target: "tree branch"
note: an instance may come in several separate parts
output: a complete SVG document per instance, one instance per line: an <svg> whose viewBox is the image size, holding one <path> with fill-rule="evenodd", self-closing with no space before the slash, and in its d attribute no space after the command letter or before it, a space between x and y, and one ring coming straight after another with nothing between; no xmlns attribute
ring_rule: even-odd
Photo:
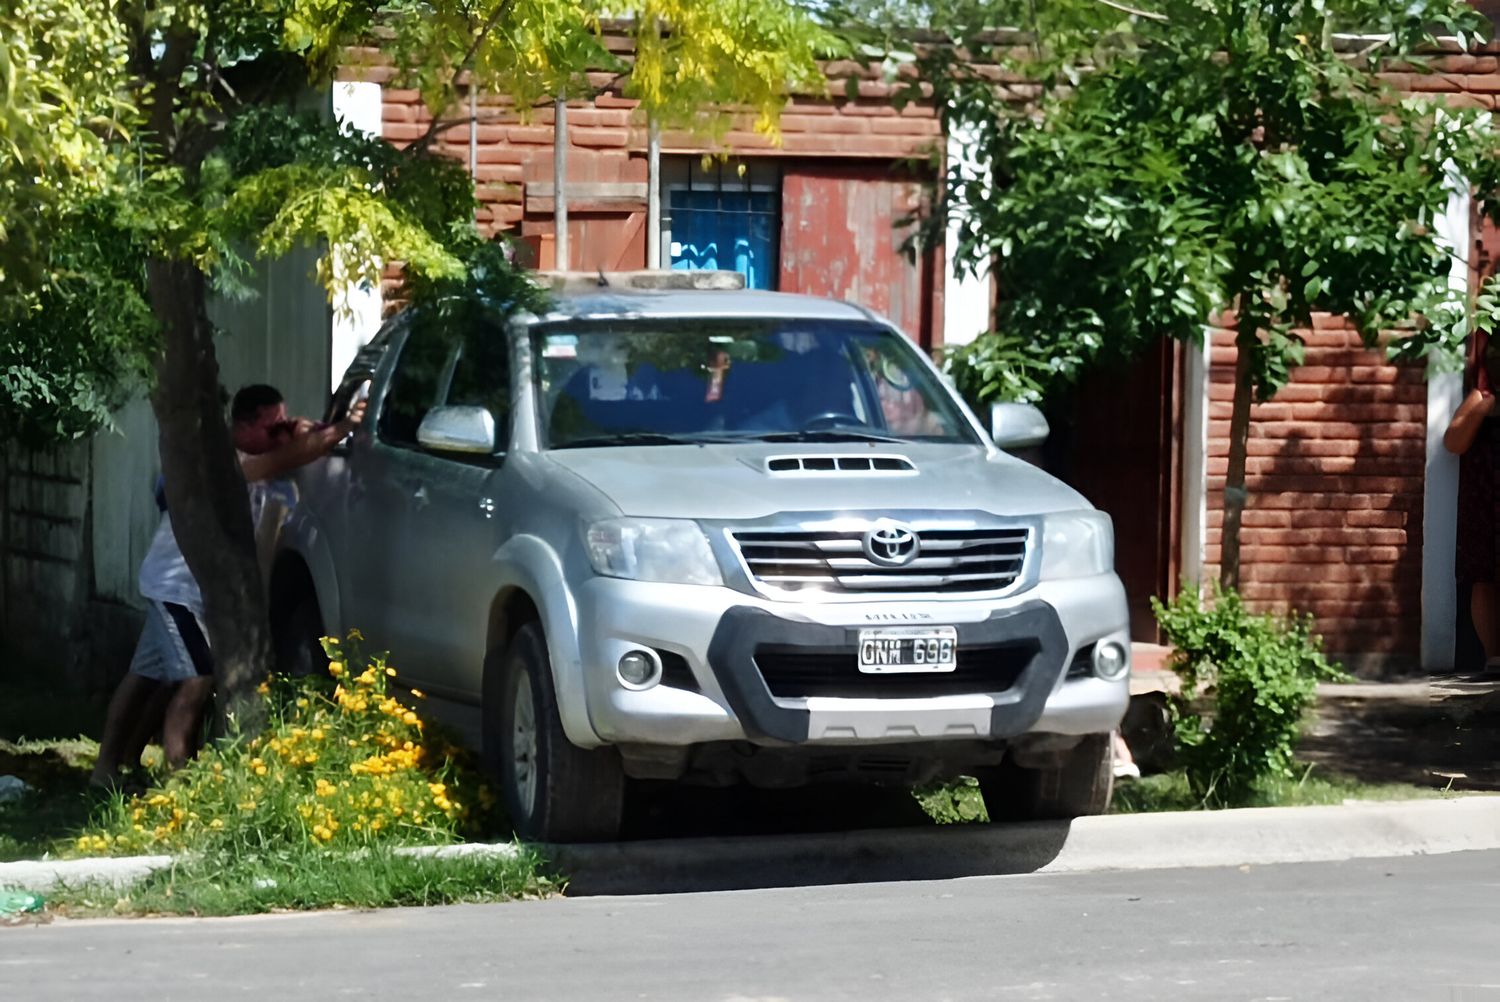
<svg viewBox="0 0 1500 1002"><path fill-rule="evenodd" d="M163 150L176 153L175 123L174 119L182 74L190 64L196 42L196 34L174 26L166 33L163 52L153 71L155 88L151 97L147 119Z"/></svg>
<svg viewBox="0 0 1500 1002"><path fill-rule="evenodd" d="M481 27L475 34L468 49L454 70L452 79L455 85L459 77L470 70L472 62L485 39L497 24L501 16L510 4L510 0L501 0ZM407 147L419 150L425 149L437 135L440 120L435 118L424 134ZM461 123L461 119L452 122L448 127ZM472 78L469 87L474 87Z"/></svg>
<svg viewBox="0 0 1500 1002"><path fill-rule="evenodd" d="M1114 0L1095 0L1095 2L1128 14L1164 23L1169 21L1168 16L1135 8Z"/></svg>

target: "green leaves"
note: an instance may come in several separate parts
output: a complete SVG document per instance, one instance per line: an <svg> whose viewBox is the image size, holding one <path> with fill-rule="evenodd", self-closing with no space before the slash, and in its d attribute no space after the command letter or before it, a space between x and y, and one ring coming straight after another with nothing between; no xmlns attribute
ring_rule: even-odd
<svg viewBox="0 0 1500 1002"><path fill-rule="evenodd" d="M222 295L247 294L245 249L269 258L302 243L325 247L317 274L331 295L347 282L378 282L384 263L401 261L414 296L450 296L461 290L523 305L528 293L502 247L479 239L473 183L461 164L415 147L403 150L288 110L327 85L340 64L374 43L395 73L395 84L416 87L439 122L463 121L471 87L503 100L520 116L560 93L592 93L604 72L664 124L720 135L735 114L749 114L754 127L773 135L788 87L817 83L816 55L839 46L803 9L783 0L628 0L627 4L549 0L164 0L119 4L95 0L30 0L0 11L0 356L0 431L38 441L75 437L107 422L108 411L149 376L158 335L141 268L146 257L191 261ZM636 41L634 55L615 52L602 30L607 17Z"/></svg>
<svg viewBox="0 0 1500 1002"><path fill-rule="evenodd" d="M953 261L960 268L994 273L1000 295L994 331L956 359L960 381L991 391L1040 379L1034 358L1055 358L1054 379L1070 380L1080 367L1125 358L1159 337L1198 340L1208 319L1233 305L1255 330L1254 390L1263 400L1276 392L1300 359L1300 342L1287 334L1321 311L1348 316L1370 343L1427 309L1447 316L1449 259L1431 224L1449 200L1448 165L1479 177L1482 192L1500 188L1499 141L1485 116L1394 97L1374 75L1374 56L1333 51L1325 27L1386 34L1378 58L1409 58L1433 26L1473 34L1483 21L1461 2L1423 0L1394 11L1364 0L1332 0L1320 5L1168 0L1147 6L1165 19L1140 16L1101 22L1095 0L1038 3L1034 23L1023 8L996 2L980 6L1041 29L1036 42L986 35L978 8L951 8L958 42L1041 87L1035 103L1023 103L944 52L921 53L919 64L952 133L966 137L975 162L949 171L940 216L924 234L935 241L949 224L961 235ZM1399 349L1407 355L1452 350L1452 329L1427 322ZM1011 381L999 372L1006 358L1026 367ZM983 377L962 374L969 364L985 369Z"/></svg>
<svg viewBox="0 0 1500 1002"><path fill-rule="evenodd" d="M1194 793L1213 806L1235 806L1248 800L1262 780L1290 777L1293 751L1305 709L1312 704L1318 681L1337 681L1347 676L1321 652L1321 640L1310 632L1310 620L1292 616L1250 615L1237 591L1212 589L1206 597L1195 586L1184 588L1169 605L1154 598L1151 604L1171 650L1170 666L1181 681L1181 691L1169 700L1182 762Z"/></svg>

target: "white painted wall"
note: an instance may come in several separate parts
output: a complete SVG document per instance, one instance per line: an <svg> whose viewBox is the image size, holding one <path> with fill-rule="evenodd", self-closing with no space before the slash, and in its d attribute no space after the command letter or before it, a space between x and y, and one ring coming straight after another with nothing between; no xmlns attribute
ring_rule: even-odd
<svg viewBox="0 0 1500 1002"><path fill-rule="evenodd" d="M381 324L382 296L378 283L349 284L334 295L328 376L330 389L336 388L359 349L373 339ZM341 81L334 84L332 98L333 113L337 121L359 132L377 137L382 135L382 89L381 84L361 81Z"/></svg>
<svg viewBox="0 0 1500 1002"><path fill-rule="evenodd" d="M1421 641L1420 652L1422 667L1428 671L1452 669L1455 659L1457 588L1455 576L1458 459L1442 446L1442 436L1462 397L1462 373L1430 372L1428 384L1425 476L1424 484ZM1449 278L1451 288L1462 297L1468 296L1470 279L1471 203L1467 181L1454 177L1447 211L1435 222L1442 241L1454 251Z"/></svg>
<svg viewBox="0 0 1500 1002"><path fill-rule="evenodd" d="M131 402L113 416L119 431L97 434L89 444L91 455L91 555L94 571L94 591L99 597L141 607L135 580L159 518L152 492L159 467L156 424L148 401L142 397Z"/></svg>
<svg viewBox="0 0 1500 1002"><path fill-rule="evenodd" d="M211 301L208 314L222 332L216 344L222 386L231 394L246 383L269 382L282 390L293 413L322 418L328 397L330 308L313 274L317 251L300 249L278 260L256 263L255 297L244 302ZM151 492L159 467L156 423L146 399L134 400L114 416L120 431L97 435L90 444L92 470L90 478L91 540L95 597L139 606L136 575L159 518Z"/></svg>
<svg viewBox="0 0 1500 1002"><path fill-rule="evenodd" d="M971 343L977 335L990 329L991 277L987 271L979 276L960 275L953 264L959 238L958 229L950 222L945 241L945 247L948 270L944 287L943 339L945 344L955 346ZM947 160L949 172L957 171L967 178L983 177L982 166L973 158L974 138L971 131L958 129L947 139Z"/></svg>
<svg viewBox="0 0 1500 1002"><path fill-rule="evenodd" d="M1205 344L1184 346L1185 364L1183 387L1181 518L1180 561L1182 579L1202 585L1207 539L1207 447L1209 423L1209 368L1207 362L1207 343L1212 334L1204 331Z"/></svg>

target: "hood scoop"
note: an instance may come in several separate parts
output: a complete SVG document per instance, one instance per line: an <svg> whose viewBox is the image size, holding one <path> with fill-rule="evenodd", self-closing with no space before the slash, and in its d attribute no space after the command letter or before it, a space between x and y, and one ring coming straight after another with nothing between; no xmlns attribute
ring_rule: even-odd
<svg viewBox="0 0 1500 1002"><path fill-rule="evenodd" d="M857 475L913 476L919 472L911 460L901 455L861 454L855 455L809 454L772 456L766 459L764 465L765 472L774 476L824 476Z"/></svg>

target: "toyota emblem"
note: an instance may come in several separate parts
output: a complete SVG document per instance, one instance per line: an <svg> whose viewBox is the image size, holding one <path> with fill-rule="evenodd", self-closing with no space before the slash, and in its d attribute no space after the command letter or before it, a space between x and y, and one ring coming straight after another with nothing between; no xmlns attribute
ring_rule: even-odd
<svg viewBox="0 0 1500 1002"><path fill-rule="evenodd" d="M917 557L920 547L916 533L907 526L890 522L885 522L877 525L863 536L864 552L870 561L883 567L899 567L908 564Z"/></svg>

